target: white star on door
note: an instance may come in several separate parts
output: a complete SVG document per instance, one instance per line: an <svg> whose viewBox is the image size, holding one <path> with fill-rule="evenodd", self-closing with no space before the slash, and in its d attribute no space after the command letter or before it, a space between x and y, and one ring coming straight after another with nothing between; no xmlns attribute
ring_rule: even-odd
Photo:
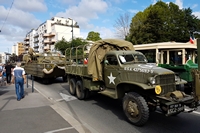
<svg viewBox="0 0 200 133"><path fill-rule="evenodd" d="M107 76L109 79L109 84L113 83L114 84L115 84L114 79L117 77L113 77L111 72L110 75L111 76Z"/></svg>

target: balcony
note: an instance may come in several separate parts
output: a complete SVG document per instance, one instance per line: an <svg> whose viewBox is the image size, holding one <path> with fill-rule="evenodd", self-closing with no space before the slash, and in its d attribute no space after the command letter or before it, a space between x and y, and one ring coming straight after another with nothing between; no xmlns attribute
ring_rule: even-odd
<svg viewBox="0 0 200 133"><path fill-rule="evenodd" d="M28 41L24 42L24 46L25 44L26 46L30 44L30 43L31 42Z"/></svg>
<svg viewBox="0 0 200 133"><path fill-rule="evenodd" d="M29 37L25 37L24 41L28 41L30 38Z"/></svg>
<svg viewBox="0 0 200 133"><path fill-rule="evenodd" d="M29 48L27 45L25 48L24 46L25 50L26 50L30 49Z"/></svg>
<svg viewBox="0 0 200 133"><path fill-rule="evenodd" d="M34 45L34 48L38 48L40 46L38 45Z"/></svg>
<svg viewBox="0 0 200 133"><path fill-rule="evenodd" d="M38 36L40 35L36 33L34 36L34 38L40 37Z"/></svg>
<svg viewBox="0 0 200 133"><path fill-rule="evenodd" d="M50 43L49 39L45 39L44 38L43 43L46 44Z"/></svg>
<svg viewBox="0 0 200 133"><path fill-rule="evenodd" d="M55 36L56 33L52 32L48 33L43 33L43 37L50 37Z"/></svg>
<svg viewBox="0 0 200 133"><path fill-rule="evenodd" d="M49 45L45 46L44 45L44 50L48 50L49 49Z"/></svg>
<svg viewBox="0 0 200 133"><path fill-rule="evenodd" d="M40 41L37 39L33 41L35 42L33 43L38 43Z"/></svg>
<svg viewBox="0 0 200 133"><path fill-rule="evenodd" d="M49 39L50 43L54 44L56 41L55 39Z"/></svg>
<svg viewBox="0 0 200 133"><path fill-rule="evenodd" d="M50 35L47 33L43 33L43 37L48 37Z"/></svg>
<svg viewBox="0 0 200 133"><path fill-rule="evenodd" d="M54 32L50 32L49 35L49 36L53 37L51 36L55 36L55 33Z"/></svg>

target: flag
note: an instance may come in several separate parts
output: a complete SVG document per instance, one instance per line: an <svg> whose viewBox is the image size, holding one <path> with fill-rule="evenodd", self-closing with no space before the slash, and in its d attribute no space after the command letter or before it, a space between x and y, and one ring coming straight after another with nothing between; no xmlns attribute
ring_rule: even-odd
<svg viewBox="0 0 200 133"><path fill-rule="evenodd" d="M193 44L194 44L194 37L190 36L190 43Z"/></svg>

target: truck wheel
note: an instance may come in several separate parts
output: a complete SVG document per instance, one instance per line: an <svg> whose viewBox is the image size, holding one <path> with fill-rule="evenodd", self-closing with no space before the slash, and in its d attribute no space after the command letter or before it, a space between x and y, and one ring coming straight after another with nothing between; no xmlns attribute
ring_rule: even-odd
<svg viewBox="0 0 200 133"><path fill-rule="evenodd" d="M123 101L123 109L126 116L131 123L135 125L140 126L144 125L147 121L149 117L149 109L147 104L144 98L138 94L134 92L129 92L128 94L124 96Z"/></svg>
<svg viewBox="0 0 200 133"><path fill-rule="evenodd" d="M73 77L71 80L70 78L69 84L70 88L69 89L70 94L74 96L76 93L76 88L75 79Z"/></svg>
<svg viewBox="0 0 200 133"><path fill-rule="evenodd" d="M68 76L63 76L62 78L63 82L68 82L67 77Z"/></svg>
<svg viewBox="0 0 200 133"><path fill-rule="evenodd" d="M85 91L85 99L88 99L90 96L90 92L87 88Z"/></svg>
<svg viewBox="0 0 200 133"><path fill-rule="evenodd" d="M78 99L83 100L85 97L85 90L83 90L83 86L82 81L78 80L80 81L77 81L76 86L76 94Z"/></svg>

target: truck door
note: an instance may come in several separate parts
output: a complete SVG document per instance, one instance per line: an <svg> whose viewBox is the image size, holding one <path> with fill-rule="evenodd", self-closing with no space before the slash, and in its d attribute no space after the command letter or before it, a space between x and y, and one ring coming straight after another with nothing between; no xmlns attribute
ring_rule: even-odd
<svg viewBox="0 0 200 133"><path fill-rule="evenodd" d="M104 70L104 76L105 86L108 88L112 88L114 89L116 85L119 81L118 77L117 77L119 74L118 70L119 66L118 61L116 55L107 55L105 59Z"/></svg>

